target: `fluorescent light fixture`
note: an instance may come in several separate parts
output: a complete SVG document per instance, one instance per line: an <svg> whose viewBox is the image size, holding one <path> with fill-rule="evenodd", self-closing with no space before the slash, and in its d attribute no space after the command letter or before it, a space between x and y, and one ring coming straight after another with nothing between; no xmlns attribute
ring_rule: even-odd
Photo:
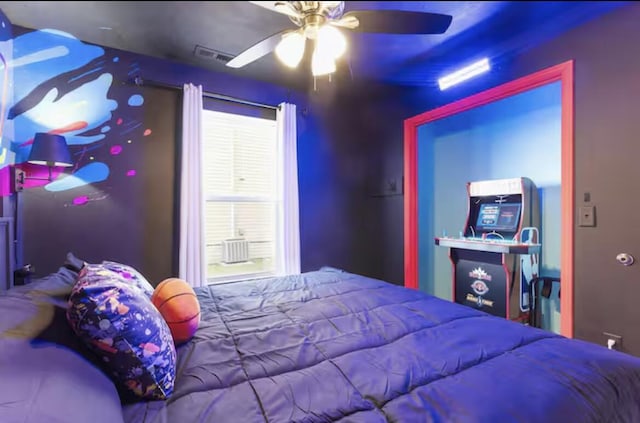
<svg viewBox="0 0 640 423"><path fill-rule="evenodd" d="M440 90L444 90L459 83L469 79L490 70L490 66L488 58L483 59L463 68L448 75L438 79Z"/></svg>

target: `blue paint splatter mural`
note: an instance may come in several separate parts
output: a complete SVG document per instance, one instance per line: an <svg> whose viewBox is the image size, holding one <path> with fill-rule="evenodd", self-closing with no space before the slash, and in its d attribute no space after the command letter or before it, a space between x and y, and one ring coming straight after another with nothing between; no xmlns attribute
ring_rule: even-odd
<svg viewBox="0 0 640 423"><path fill-rule="evenodd" d="M7 113L13 84L11 82L13 78L10 63L12 62L13 48L13 37L10 23L4 14L0 10L0 195L4 196L8 194L10 190L9 181L9 169L7 165L13 162L10 152L10 140L11 128L7 127L6 122Z"/></svg>
<svg viewBox="0 0 640 423"><path fill-rule="evenodd" d="M87 184L99 182L106 180L108 178L110 171L108 166L101 162L92 162L76 171L72 175L53 181L47 185L46 189L54 192L72 189Z"/></svg>
<svg viewBox="0 0 640 423"><path fill-rule="evenodd" d="M142 96L138 94L134 95L133 95L129 98L128 103L131 106L141 106L144 102L144 100Z"/></svg>
<svg viewBox="0 0 640 423"><path fill-rule="evenodd" d="M28 189L19 195L22 210L18 224L22 228L16 262L33 264L37 276L44 276L58 269L67 251L89 262L111 260L129 264L138 269L154 284L176 274L177 261L176 246L179 175L177 171L180 122L180 90L161 89L128 82L140 77L180 87L183 83L193 82L228 95L275 105L291 95L288 89L143 55L83 43L71 35L56 30L34 30L15 26L13 30L17 67L16 93L7 112L7 123L17 128L5 142L14 150L17 165L28 171L27 176L48 177L47 169L31 169L25 162L36 131L56 132L67 137L74 165L66 170L55 169L52 182L29 180Z"/></svg>
<svg viewBox="0 0 640 423"><path fill-rule="evenodd" d="M26 163L35 133L44 132L59 134L65 137L75 163L70 172L63 172L57 168L53 173L53 182L28 179L25 188L40 186L51 192L69 191L79 187L107 181L112 172L113 160L127 153L125 146L131 143L131 138L151 135L151 129L143 127L142 122L126 109L139 107L144 104L144 97L137 92L137 87L126 87L114 78L113 66L128 67L126 73L129 77L139 69L139 65L122 63L118 56L112 57L101 47L84 43L72 35L58 30L44 29L21 34L12 39L12 59L10 64L3 69L13 69L14 86L13 95L7 104L6 122L11 128L11 134L3 143L13 155L13 162L33 177L49 171ZM87 205L87 201L72 201L72 205ZM2 160L0 167L6 167L11 161ZM126 91L124 99L119 101L114 97L121 95Z"/></svg>

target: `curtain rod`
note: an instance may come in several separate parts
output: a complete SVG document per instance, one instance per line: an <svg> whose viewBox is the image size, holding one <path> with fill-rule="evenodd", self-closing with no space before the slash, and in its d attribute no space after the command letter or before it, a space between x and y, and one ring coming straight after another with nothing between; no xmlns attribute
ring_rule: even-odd
<svg viewBox="0 0 640 423"><path fill-rule="evenodd" d="M273 110L278 110L280 106L276 106L244 100L229 96L208 92L203 92L203 97L218 100L237 103L245 105L263 108ZM149 86L182 91L183 87L155 81L145 80L138 76L133 81L129 81L129 84L133 84L139 86Z"/></svg>

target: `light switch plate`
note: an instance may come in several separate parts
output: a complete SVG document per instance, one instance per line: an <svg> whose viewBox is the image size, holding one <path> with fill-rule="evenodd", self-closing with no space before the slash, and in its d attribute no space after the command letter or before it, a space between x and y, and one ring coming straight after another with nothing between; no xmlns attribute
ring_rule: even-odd
<svg viewBox="0 0 640 423"><path fill-rule="evenodd" d="M383 191L384 195L398 195L402 194L403 190L402 183L402 178L394 177L384 179L384 186Z"/></svg>
<svg viewBox="0 0 640 423"><path fill-rule="evenodd" d="M578 220L579 222L579 226L584 227L596 227L595 218L595 206L581 206L579 209L579 216Z"/></svg>
<svg viewBox="0 0 640 423"><path fill-rule="evenodd" d="M403 194L403 177L395 177L394 176L381 178L376 180L375 183L370 192L371 195L375 197L382 197L399 195Z"/></svg>

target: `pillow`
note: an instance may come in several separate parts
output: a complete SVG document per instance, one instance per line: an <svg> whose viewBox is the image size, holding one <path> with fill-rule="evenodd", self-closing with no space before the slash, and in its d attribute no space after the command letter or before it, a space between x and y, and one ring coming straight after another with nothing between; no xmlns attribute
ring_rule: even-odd
<svg viewBox="0 0 640 423"><path fill-rule="evenodd" d="M86 344L89 349L101 359L124 400L156 400L169 398L173 391L175 375L176 352L169 328L159 312L142 290L116 273L98 265L87 264L82 270L78 279L71 292L68 303L67 319L75 334Z"/></svg>
<svg viewBox="0 0 640 423"><path fill-rule="evenodd" d="M70 328L66 318L67 298L79 274L62 266L58 271L38 279L29 284L11 289L0 293L0 366L0 422L22 422L123 423L121 400L112 380L103 372L94 356L75 335Z"/></svg>
<svg viewBox="0 0 640 423"><path fill-rule="evenodd" d="M81 271L82 269L86 264L85 260L80 259L73 254L72 252L68 252L64 263L63 266L64 267L68 269L77 273Z"/></svg>
<svg viewBox="0 0 640 423"><path fill-rule="evenodd" d="M150 298L153 293L154 289L152 285L148 282L146 278L135 269L133 267L123 264L111 261L104 261L100 264L107 269L117 273L123 278L137 286Z"/></svg>

